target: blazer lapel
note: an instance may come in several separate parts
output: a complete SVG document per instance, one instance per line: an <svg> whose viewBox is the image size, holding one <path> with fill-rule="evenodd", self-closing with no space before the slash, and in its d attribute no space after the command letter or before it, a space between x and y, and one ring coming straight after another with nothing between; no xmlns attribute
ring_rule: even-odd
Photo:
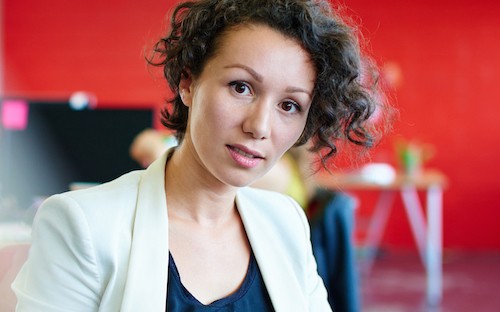
<svg viewBox="0 0 500 312"><path fill-rule="evenodd" d="M262 214L262 210L268 207L258 207L259 202L255 199L242 196L240 191L236 199L238 210L240 214L251 246L257 261L267 289L274 307L275 311L307 311L307 307L298 281L294 277L294 271L291 257L294 257L284 248L282 233L278 232L273 224L272 215Z"/></svg>
<svg viewBox="0 0 500 312"><path fill-rule="evenodd" d="M133 231L129 266L126 285L121 310L122 312L151 311L165 311L168 270L168 223L164 185L164 170L167 157L167 152L161 157L155 161L144 173L139 186L135 219Z"/></svg>

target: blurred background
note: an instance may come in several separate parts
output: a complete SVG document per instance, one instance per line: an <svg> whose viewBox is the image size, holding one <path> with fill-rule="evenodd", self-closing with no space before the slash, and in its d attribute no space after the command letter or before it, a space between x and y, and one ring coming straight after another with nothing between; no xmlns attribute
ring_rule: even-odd
<svg viewBox="0 0 500 312"><path fill-rule="evenodd" d="M147 67L144 57L167 24L165 16L176 1L158 0L133 1L85 0L0 0L0 92L3 125L0 129L1 184L0 193L0 218L31 218L29 209L39 198L64 190L70 182L100 183L138 167L128 156L128 145L140 130L149 127L160 128L158 112L169 94L159 72ZM370 160L398 166L398 146L411 143L425 151L424 167L438 169L448 180L443 199L443 248L444 288L443 304L432 311L499 311L500 271L500 198L497 193L500 189L498 160L500 156L500 94L498 84L500 80L500 2L492 0L426 0L409 2L393 0L345 0L345 13L356 22L368 43L366 49L375 56L389 89L391 103L400 111L392 132L373 152ZM372 272L361 282L364 311L423 311L430 308L424 304L425 276L416 253L415 244L400 198L396 198ZM369 192L354 192L361 202L356 211L355 241L360 241L372 213L376 195ZM72 163L77 163L78 178L53 178L52 172L67 173ZM56 149L63 149L65 159L52 164ZM55 179L53 188L47 190L48 178ZM28 193L18 194L19 189L30 189ZM93 172L106 173L98 177L92 176Z"/></svg>

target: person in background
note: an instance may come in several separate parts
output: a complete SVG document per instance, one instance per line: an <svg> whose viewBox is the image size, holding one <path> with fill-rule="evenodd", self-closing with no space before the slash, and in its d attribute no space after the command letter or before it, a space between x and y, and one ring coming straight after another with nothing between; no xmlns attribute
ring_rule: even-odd
<svg viewBox="0 0 500 312"><path fill-rule="evenodd" d="M144 170L134 171L115 180L92 188L52 196L39 208L33 228L31 253L12 286L18 298L17 311L284 311L331 311L323 281L319 275L311 247L309 224L302 208L290 197L274 192L247 187L262 176L294 145L301 145L312 138L313 146L325 159L337 153L337 142L343 140L368 148L373 145L374 133L366 125L377 104L373 79L361 79L372 73L363 64L355 29L348 26L326 0L200 0L179 3L173 11L169 32L156 45L149 64L161 67L174 96L162 112L162 123L176 135L179 145L167 151Z"/></svg>
<svg viewBox="0 0 500 312"><path fill-rule="evenodd" d="M286 152L270 170L261 178L251 184L252 187L269 190L289 195L303 208L306 209L315 192L317 186L313 178L314 170L312 167L313 161L311 153L307 151L306 145L293 148Z"/></svg>
<svg viewBox="0 0 500 312"><path fill-rule="evenodd" d="M155 129L148 128L136 135L130 146L129 153L131 158L139 164L142 168L146 168L155 160L160 157L167 149L177 146L178 142L173 134L163 133Z"/></svg>

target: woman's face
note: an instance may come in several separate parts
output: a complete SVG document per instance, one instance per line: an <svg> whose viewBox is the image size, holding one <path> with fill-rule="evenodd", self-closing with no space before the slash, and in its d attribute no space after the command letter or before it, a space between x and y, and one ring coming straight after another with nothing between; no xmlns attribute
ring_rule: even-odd
<svg viewBox="0 0 500 312"><path fill-rule="evenodd" d="M308 54L297 42L266 26L251 24L230 29L220 38L215 55L209 59L200 75L182 80L180 84L180 91L185 105L189 107L188 125L183 145L187 146L199 169L202 177L209 176L227 185L238 186L248 185L266 173L276 162L299 138L305 126L311 103L316 74Z"/></svg>

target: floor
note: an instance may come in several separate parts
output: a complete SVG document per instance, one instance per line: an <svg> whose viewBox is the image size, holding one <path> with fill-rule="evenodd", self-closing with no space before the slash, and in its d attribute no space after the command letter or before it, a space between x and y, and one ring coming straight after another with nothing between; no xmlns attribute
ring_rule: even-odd
<svg viewBox="0 0 500 312"><path fill-rule="evenodd" d="M443 259L443 300L440 307L429 307L425 302L425 273L417 254L412 252L386 252L378 257L369 274L361 278L363 312L484 312L493 312L500 311L500 252L479 252L475 253L445 252Z"/></svg>

